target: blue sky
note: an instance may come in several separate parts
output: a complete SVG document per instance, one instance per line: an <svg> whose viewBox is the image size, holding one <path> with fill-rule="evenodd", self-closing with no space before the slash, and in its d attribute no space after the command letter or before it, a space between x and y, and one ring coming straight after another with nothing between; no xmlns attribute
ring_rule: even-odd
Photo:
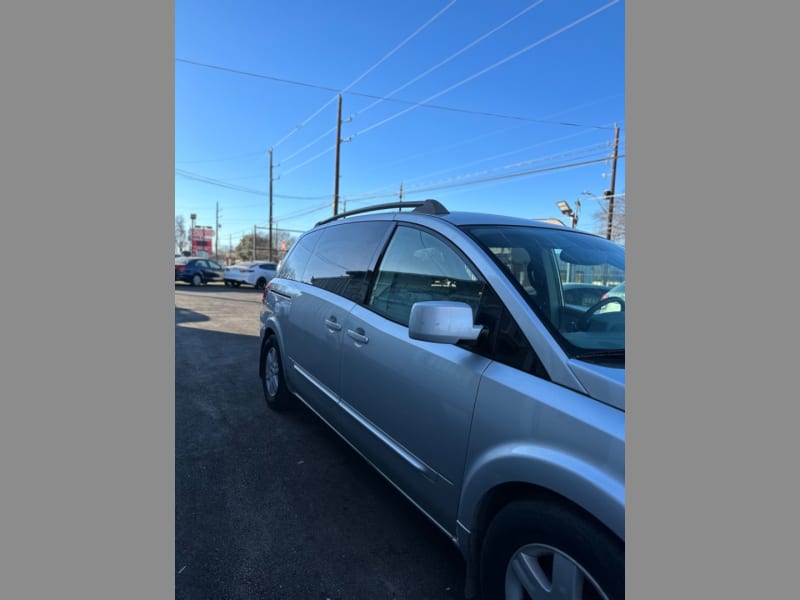
<svg viewBox="0 0 800 600"><path fill-rule="evenodd" d="M214 227L219 204L220 250L269 222L269 148L273 157L273 220L278 228L300 232L333 213L337 96L342 94L342 137L339 178L340 211L396 200L402 183L404 200L438 199L450 209L493 212L529 218L562 218L556 201L581 202L579 229L596 230L592 217L602 204L593 198L609 187L615 125L621 127L615 193L625 197L625 2L609 0L406 0L402 2L355 0L298 0L242 1L178 0L175 5L175 215L197 214L197 225Z"/></svg>

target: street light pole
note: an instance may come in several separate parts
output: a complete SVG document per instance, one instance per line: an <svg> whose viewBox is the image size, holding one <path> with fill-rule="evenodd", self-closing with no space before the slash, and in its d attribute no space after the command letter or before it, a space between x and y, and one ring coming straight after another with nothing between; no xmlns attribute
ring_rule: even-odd
<svg viewBox="0 0 800 600"><path fill-rule="evenodd" d="M576 200L576 207L574 211L570 206L568 202L561 200L556 203L561 212L566 216L571 217L571 226L574 230L578 222L578 212L580 208L580 200ZM566 282L570 282L572 279L572 264L567 261L566 268Z"/></svg>
<svg viewBox="0 0 800 600"><path fill-rule="evenodd" d="M576 208L574 211L567 202L562 200L556 203L562 213L566 216L571 217L571 227L575 228L578 222L578 212L580 208L580 200L576 200Z"/></svg>

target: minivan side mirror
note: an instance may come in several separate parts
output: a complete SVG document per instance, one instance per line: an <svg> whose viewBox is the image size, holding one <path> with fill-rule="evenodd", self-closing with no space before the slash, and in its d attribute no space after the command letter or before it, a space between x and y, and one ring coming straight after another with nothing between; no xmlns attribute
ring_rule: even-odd
<svg viewBox="0 0 800 600"><path fill-rule="evenodd" d="M462 302L446 301L426 301L414 303L411 308L408 328L410 338L430 342L453 344L463 340L476 340L484 327L474 324L472 309L468 304Z"/></svg>

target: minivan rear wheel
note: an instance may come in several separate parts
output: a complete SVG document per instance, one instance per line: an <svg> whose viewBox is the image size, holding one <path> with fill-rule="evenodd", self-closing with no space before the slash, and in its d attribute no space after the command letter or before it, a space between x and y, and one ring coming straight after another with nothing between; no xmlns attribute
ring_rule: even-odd
<svg viewBox="0 0 800 600"><path fill-rule="evenodd" d="M600 524L560 503L547 500L524 500L514 502L501 509L489 525L481 551L480 577L481 581L481 598L515 600L547 598L578 598L582 600L615 600L624 598L624 544Z"/></svg>
<svg viewBox="0 0 800 600"><path fill-rule="evenodd" d="M267 338L262 356L262 389L268 407L277 411L282 411L291 407L294 403L294 398L286 387L278 345L274 335Z"/></svg>

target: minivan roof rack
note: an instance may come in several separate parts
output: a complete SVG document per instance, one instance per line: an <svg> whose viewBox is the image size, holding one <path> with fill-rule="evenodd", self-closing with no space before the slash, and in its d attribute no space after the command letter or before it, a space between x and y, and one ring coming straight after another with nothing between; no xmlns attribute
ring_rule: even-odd
<svg viewBox="0 0 800 600"><path fill-rule="evenodd" d="M338 214L320 221L314 225L317 226L350 216L363 213L396 208L400 209L405 208L413 208L415 213L440 215L449 213L445 206L435 199L428 199L421 201L413 201L388 203L361 208L348 211Z"/></svg>

